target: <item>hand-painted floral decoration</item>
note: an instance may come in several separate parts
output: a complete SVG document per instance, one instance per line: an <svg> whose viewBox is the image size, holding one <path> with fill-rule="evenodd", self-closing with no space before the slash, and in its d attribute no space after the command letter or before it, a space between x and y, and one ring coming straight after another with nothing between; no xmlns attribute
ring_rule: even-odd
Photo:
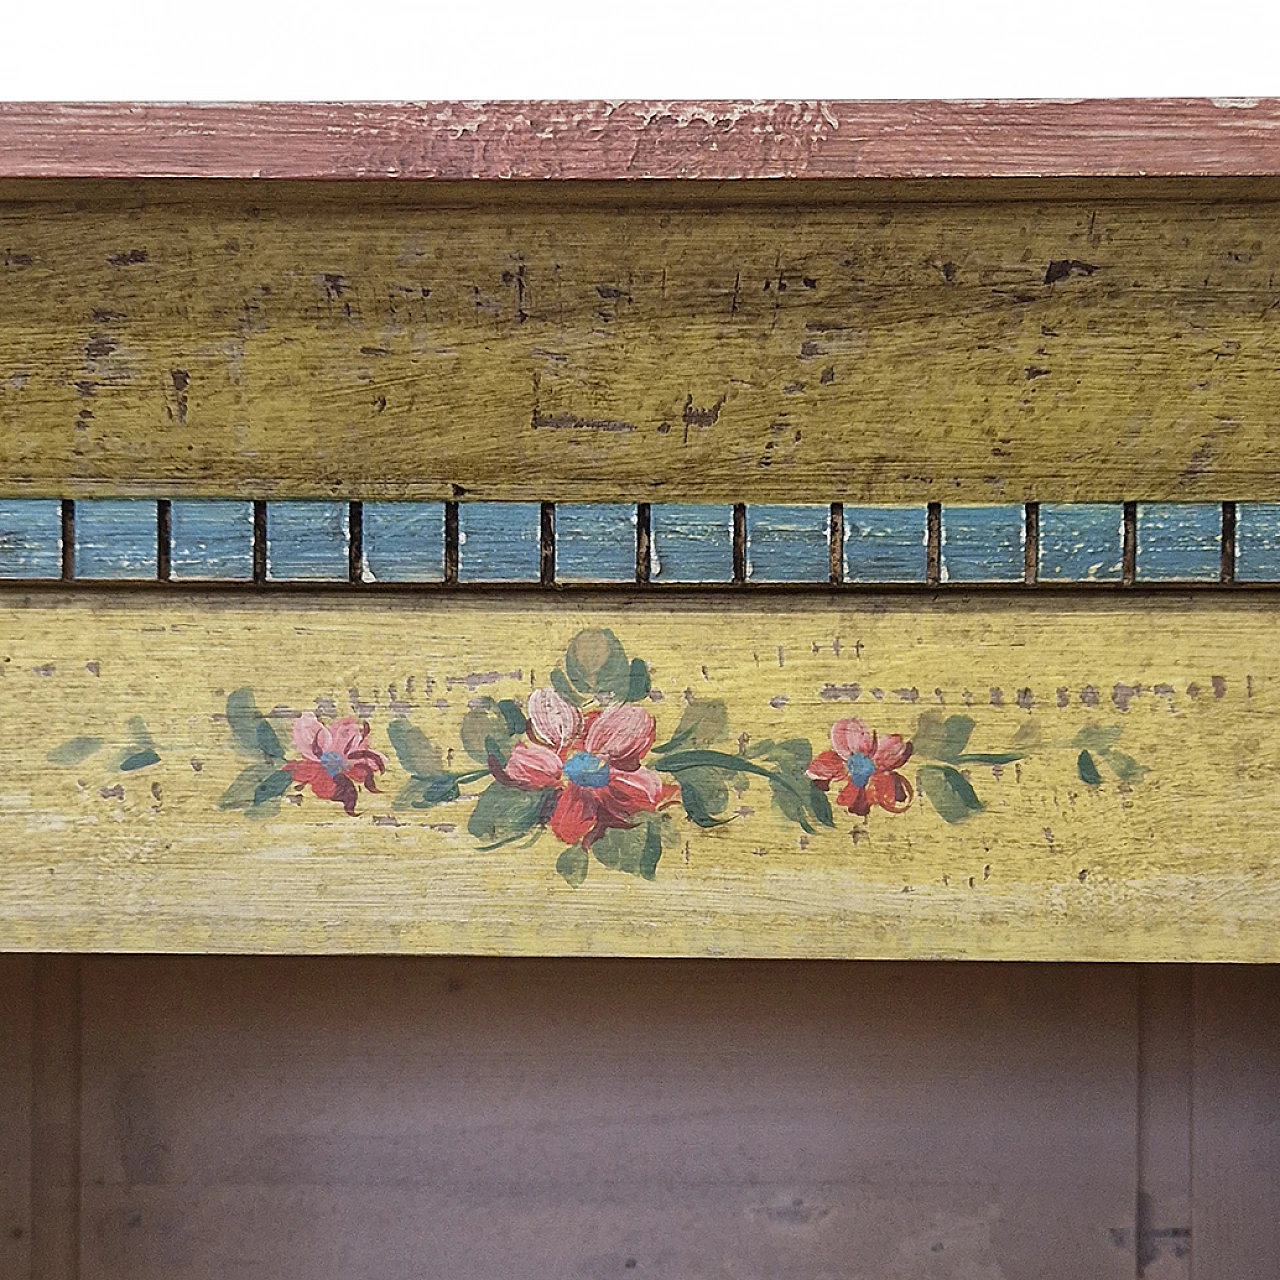
<svg viewBox="0 0 1280 1280"><path fill-rule="evenodd" d="M824 792L834 783L844 784L836 799L838 805L859 816L867 816L873 804L890 813L900 813L910 806L913 796L911 784L898 770L907 763L913 753L913 745L898 735L889 735L881 739L858 718L846 718L836 722L831 729L831 741L834 749L815 756L806 773Z"/></svg>
<svg viewBox="0 0 1280 1280"><path fill-rule="evenodd" d="M607 831L631 829L639 814L654 813L678 800L679 787L664 783L658 774L640 763L655 743L656 725L650 713L634 705L612 705L585 715L553 689L540 689L529 695L527 711L527 741L514 744L504 766L496 755L488 757L489 770L499 783L529 791L553 790L557 793L549 824L555 837L568 846L581 845L585 852Z"/></svg>
<svg viewBox="0 0 1280 1280"><path fill-rule="evenodd" d="M1140 783L1147 770L1119 749L1120 727L1093 725L1062 741L1042 741L1035 719L1025 720L1006 749L976 752L969 747L976 721L966 714L920 713L910 736L882 731L856 717L840 718L830 728L830 748L815 754L808 738L767 739L732 730L725 702L686 695L677 723L659 726L667 704L651 694L649 666L628 656L612 631L596 629L576 634L547 684L524 699L474 699L457 727L470 766L460 768L404 714L387 721L385 735L405 776L389 808L405 814L467 803L466 829L482 851L534 844L549 831L559 847L554 867L568 884L580 886L592 864L653 880L664 851L687 841L679 822L707 830L725 827L761 804L746 792L767 783L769 804L778 819L810 837L839 826L829 795L833 788L837 808L869 822L874 809L895 817L907 812L919 794L946 823L963 823L985 809L973 780L1057 747L1072 753L1079 783L1097 790L1112 776L1125 789ZM323 719L312 711L261 713L249 688L228 695L225 718L233 746L248 761L218 801L218 807L261 820L278 814L284 802L302 806L306 792L357 817L361 791L378 796L377 779L388 772L388 756L371 744L371 724L355 717ZM142 720L133 718L122 736L73 738L47 753L50 764L78 768L102 751L109 770L126 773L158 765L167 747L156 745ZM291 756L273 720L288 723Z"/></svg>
<svg viewBox="0 0 1280 1280"><path fill-rule="evenodd" d="M291 734L293 743L303 758L286 762L283 767L300 790L309 787L318 798L338 801L349 815L354 815L357 801L357 783L369 792L376 793L375 774L385 773L386 757L368 746L370 730L368 723L349 717L337 720L330 726L324 725L314 713L307 712L294 721Z"/></svg>

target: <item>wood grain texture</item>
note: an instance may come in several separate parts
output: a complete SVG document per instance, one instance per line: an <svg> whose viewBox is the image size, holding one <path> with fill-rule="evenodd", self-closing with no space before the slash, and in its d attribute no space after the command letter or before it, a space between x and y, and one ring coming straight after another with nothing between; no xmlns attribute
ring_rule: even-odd
<svg viewBox="0 0 1280 1280"><path fill-rule="evenodd" d="M487 202L473 194L429 199L390 184L350 187L153 184L7 188L0 204L0 481L4 495L650 502L987 503L1150 500L1263 501L1280 498L1280 450L1271 419L1280 388L1273 281L1280 269L1280 204L1270 199L1106 199L1077 186L1056 199L1004 200L991 187L967 200L876 202L849 188L814 204L701 200L680 187L620 207L545 187L535 201Z"/></svg>
<svg viewBox="0 0 1280 1280"><path fill-rule="evenodd" d="M1195 1280L1233 1280L1239 1276L1266 1276L1280 1252L1280 1218L1274 1210L1280 1199L1280 1060L1280 989L1272 969L1237 971L1215 967L1197 971L1195 978L1195 1031L1194 1130L1195 1208L1194 1271Z"/></svg>
<svg viewBox="0 0 1280 1280"><path fill-rule="evenodd" d="M1090 968L562 963L162 960L139 957L90 964L85 1047L85 1276L110 1280L310 1280L322 1274L385 1280L660 1276L784 1280L994 1276L1133 1280L1133 1250L1112 1237L1132 1223L1134 1148L1133 972Z"/></svg>
<svg viewBox="0 0 1280 1280"><path fill-rule="evenodd" d="M1137 535L1136 574L1139 581L1217 581L1221 571L1222 511L1220 504L1171 503L1154 504L1138 503L1137 508Z"/></svg>
<svg viewBox="0 0 1280 1280"><path fill-rule="evenodd" d="M885 582L924 583L926 575L926 512L925 508L857 507L845 506L843 510L843 580L852 583Z"/></svg>
<svg viewBox="0 0 1280 1280"><path fill-rule="evenodd" d="M942 582L1019 582L1024 577L1024 509L1019 506L944 507L942 511L941 571Z"/></svg>
<svg viewBox="0 0 1280 1280"><path fill-rule="evenodd" d="M196 500L172 502L170 510L170 557L171 577L176 580L251 580L253 575L253 512L251 503L228 500Z"/></svg>
<svg viewBox="0 0 1280 1280"><path fill-rule="evenodd" d="M0 500L0 577L57 579L60 575L62 559L61 538L61 505L58 500L42 499Z"/></svg>
<svg viewBox="0 0 1280 1280"><path fill-rule="evenodd" d="M637 556L637 524L635 506L628 504L561 504L555 510L555 572L557 580L563 582L634 582Z"/></svg>
<svg viewBox="0 0 1280 1280"><path fill-rule="evenodd" d="M76 577L88 579L155 579L157 572L157 510L155 502L135 499L93 499L78 502L75 514L74 572Z"/></svg>
<svg viewBox="0 0 1280 1280"><path fill-rule="evenodd" d="M363 539L364 575L367 580L381 582L429 582L442 580L444 571L444 511L442 503L365 503L363 509Z"/></svg>
<svg viewBox="0 0 1280 1280"><path fill-rule="evenodd" d="M31 1177L32 1171L34 1019L33 1007L36 958L0 955L0 1274L27 1280L32 1274L32 1224Z"/></svg>
<svg viewBox="0 0 1280 1280"><path fill-rule="evenodd" d="M1272 582L1280 581L1280 504L1241 504L1237 510L1236 542L1236 576L1239 581Z"/></svg>
<svg viewBox="0 0 1280 1280"><path fill-rule="evenodd" d="M347 179L694 179L1093 175L1221 175L1280 173L1280 102L1239 98L1066 101L704 101L189 104L69 104L7 103L0 106L0 175L18 177L168 177Z"/></svg>
<svg viewBox="0 0 1280 1280"><path fill-rule="evenodd" d="M1123 524L1122 506L1113 504L1042 504L1039 509L1038 532L1039 577L1041 581L1107 582L1120 580L1122 568Z"/></svg>
<svg viewBox="0 0 1280 1280"><path fill-rule="evenodd" d="M31 1097L32 1101L30 1194L31 1216L31 1280L74 1280L81 1275L81 1203L82 1181L81 1138L83 1063L81 957L73 955L40 956L33 967L31 1057Z"/></svg>
<svg viewBox="0 0 1280 1280"><path fill-rule="evenodd" d="M748 580L760 582L827 582L830 575L830 507L751 505L746 509L746 576Z"/></svg>
<svg viewBox="0 0 1280 1280"><path fill-rule="evenodd" d="M268 503L267 510L267 574L269 579L281 581L342 581L348 577L349 513L347 504L338 502L306 501Z"/></svg>
<svg viewBox="0 0 1280 1280"><path fill-rule="evenodd" d="M517 1270L532 1277L639 1271L676 1276L716 1274L713 1262L729 1258L737 1276L805 1280L824 1271L851 1277L1094 1276L1152 1280L1273 1280L1276 1251L1279 967L617 962L356 958L86 957L79 962L83 1029L70 1066L80 1077L71 1112L85 1230L44 1199L42 1277L264 1280L329 1274L469 1280ZM34 970L63 960L0 955L0 1224L5 1279L32 1275L29 1208L32 1060L55 1026L46 1013L36 1028ZM82 1265L48 1270L57 1247L79 1237Z"/></svg>
<svg viewBox="0 0 1280 1280"><path fill-rule="evenodd" d="M733 511L729 506L701 504L676 505L653 504L650 514L650 581L662 583L729 583L734 577L733 550Z"/></svg>
<svg viewBox="0 0 1280 1280"><path fill-rule="evenodd" d="M1280 710L1271 596L950 598L922 608L915 598L641 597L554 599L533 592L494 600L374 596L292 597L288 600L34 590L3 605L0 719L14 727L3 753L4 856L0 860L0 948L29 949L1123 959L1277 960L1279 830L1270 797L1280 761L1271 727ZM663 740L679 730L689 699L725 701L724 752L772 740L805 740L820 752L835 721L855 715L880 734L911 737L918 752L903 772L918 792L905 813L835 814L832 827L806 834L771 803L771 783L743 776L726 792L728 824L704 830L674 811L676 843L665 847L652 882L598 865L576 890L557 874L565 844L548 832L528 848L508 842L487 852L489 825L469 831L475 800L395 808L414 771L390 748L396 722L417 726L456 771L472 770L461 721L487 697L524 700L547 684L571 637L586 627L611 627L648 666L654 690L644 703ZM251 764L227 724L228 693L248 684L289 757L295 716L314 709L326 721L352 713L370 723L370 746L390 758L377 795L359 792L354 815L310 792L250 810L224 797ZM948 755L927 712L972 718L972 756ZM962 769L983 808L967 813L924 767Z"/></svg>
<svg viewBox="0 0 1280 1280"><path fill-rule="evenodd" d="M512 582L537 583L541 574L541 509L537 503L468 503L459 505L459 581L476 583Z"/></svg>

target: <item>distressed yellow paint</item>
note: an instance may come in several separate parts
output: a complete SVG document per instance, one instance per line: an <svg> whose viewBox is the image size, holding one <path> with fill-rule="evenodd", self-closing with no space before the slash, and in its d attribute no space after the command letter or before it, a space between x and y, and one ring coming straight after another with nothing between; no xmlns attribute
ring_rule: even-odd
<svg viewBox="0 0 1280 1280"><path fill-rule="evenodd" d="M1269 961L1280 959L1280 821L1275 800L1280 763L1280 684L1271 596L974 598L924 603L911 598L468 598L175 596L39 591L0 606L0 949L905 957ZM392 703L445 748L459 749L458 722L474 695L521 697L543 682L577 630L605 625L652 668L660 736L675 729L687 693L726 700L734 733L823 741L835 718L856 713L881 733L912 733L922 709L970 710L976 750L1000 750L1033 718L1046 745L1015 767L969 769L988 809L951 827L919 798L905 814L836 815L837 829L804 839L770 810L760 781L741 798L745 813L721 829L702 832L680 817L683 847L666 852L653 884L597 867L576 891L555 875L556 840L483 852L465 831L469 802L393 815L389 799L405 778L393 760L382 796L361 795L356 817L308 794L267 820L217 810L218 797L243 765L222 718L228 690L250 684L262 709L297 710L368 703L373 745L386 752ZM1122 725L1124 750L1151 770L1128 790L1109 777L1094 791L1079 782L1071 738L1086 725ZM104 753L70 768L54 767L45 755L71 736L93 734L122 747L133 715L144 717L163 760L135 774L112 773Z"/></svg>
<svg viewBox="0 0 1280 1280"><path fill-rule="evenodd" d="M969 501L1280 498L1279 343L1280 210L1273 185L1215 190L1192 184L920 185L886 191L864 184L702 190L676 184L606 190L565 186L508 192L472 187L41 183L0 189L0 489L5 493L401 497L581 500Z"/></svg>

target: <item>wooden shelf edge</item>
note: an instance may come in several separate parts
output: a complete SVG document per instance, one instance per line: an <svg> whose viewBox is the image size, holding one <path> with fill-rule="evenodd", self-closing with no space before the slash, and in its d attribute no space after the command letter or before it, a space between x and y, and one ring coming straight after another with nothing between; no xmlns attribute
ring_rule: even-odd
<svg viewBox="0 0 1280 1280"><path fill-rule="evenodd" d="M1280 99L1201 99L795 102L763 101L619 101L183 104L0 103L0 178L255 178L309 180L685 180L1260 176L1280 174Z"/></svg>

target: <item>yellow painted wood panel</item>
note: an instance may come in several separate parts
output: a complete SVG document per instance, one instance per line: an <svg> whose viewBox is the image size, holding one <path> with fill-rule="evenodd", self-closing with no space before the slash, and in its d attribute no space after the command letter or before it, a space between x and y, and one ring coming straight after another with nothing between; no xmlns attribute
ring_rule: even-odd
<svg viewBox="0 0 1280 1280"><path fill-rule="evenodd" d="M912 189L894 204L858 185L826 187L802 203L742 186L732 201L675 185L610 193L546 188L520 199L464 187L429 193L374 184L319 190L302 185L46 183L0 189L0 492L70 497L97 494L729 501L1054 501L1183 498L1256 500L1280 498L1280 449L1271 426L1280 388L1274 280L1280 267L1280 207L1273 198L1207 194L1199 186L1044 185L1032 196L998 185Z"/></svg>
<svg viewBox="0 0 1280 1280"><path fill-rule="evenodd" d="M993 597L927 602L902 597L706 599L310 597L65 593L50 589L8 599L0 613L0 809L0 948L32 949L1011 958L1275 961L1280 955L1280 823L1273 800L1280 759L1280 678L1274 653L1274 597L1264 594L1142 598ZM831 777L829 827L803 769ZM585 728L552 685L573 697L594 686ZM531 753L542 752L538 788L527 785ZM610 635L633 664L618 671Z"/></svg>

